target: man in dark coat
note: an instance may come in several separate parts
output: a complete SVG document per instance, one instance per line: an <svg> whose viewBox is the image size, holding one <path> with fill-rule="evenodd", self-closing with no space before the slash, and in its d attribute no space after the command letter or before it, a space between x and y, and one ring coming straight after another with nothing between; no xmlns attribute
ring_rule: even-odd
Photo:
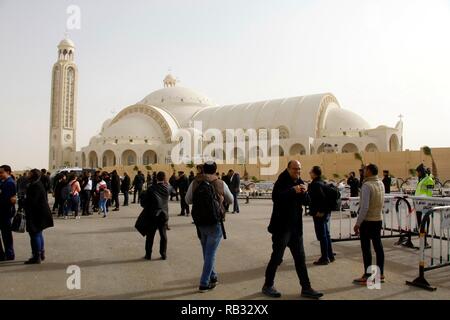
<svg viewBox="0 0 450 320"><path fill-rule="evenodd" d="M157 177L157 184L152 184L143 197L141 201L141 205L144 209L138 219L135 226L138 231L144 236L146 236L146 243L145 248L146 252L145 259L151 260L152 250L155 234L158 229L160 236L160 255L163 260L167 260L167 242L166 225L169 218L168 203L169 195L168 186L166 180L165 172L158 172Z"/></svg>
<svg viewBox="0 0 450 320"><path fill-rule="evenodd" d="M390 194L391 193L391 189L392 179L390 175L388 170L384 170L383 173L383 177L382 181L384 185L386 194Z"/></svg>
<svg viewBox="0 0 450 320"><path fill-rule="evenodd" d="M308 204L309 200L304 182L300 178L301 165L299 161L293 160L288 163L288 168L280 174L274 186L272 194L273 208L272 214L268 230L272 235L273 250L270 261L267 267L265 277L265 282L262 291L267 296L276 298L281 297L281 293L276 290L274 286L274 280L277 268L281 264L286 247L288 246L294 259L296 271L299 278L302 289L301 295L305 297L319 299L323 294L312 289L310 282L305 261L305 255L303 241L303 231L302 218L303 206Z"/></svg>
<svg viewBox="0 0 450 320"><path fill-rule="evenodd" d="M46 191L44 186L40 180L40 172L37 168L30 171L29 178L30 184L27 190L27 194L25 202L26 228L28 233L29 233L32 250L32 257L24 264L40 264L45 258L44 240L43 235L43 230L53 226L53 220L51 211L47 199Z"/></svg>
<svg viewBox="0 0 450 320"><path fill-rule="evenodd" d="M308 195L310 199L309 212L313 219L315 231L317 239L320 243L321 251L321 257L313 263L316 265L325 265L335 261L330 234L329 223L331 211L327 206L327 195L326 193L327 187L322 177L322 169L318 166L314 166L309 173L312 180L308 187Z"/></svg>
<svg viewBox="0 0 450 320"><path fill-rule="evenodd" d="M231 174L231 170L230 170L227 175L223 175L222 179L227 186L230 190L231 192L230 182ZM227 202L225 205L224 203L225 212L229 212L229 205Z"/></svg>
<svg viewBox="0 0 450 320"><path fill-rule="evenodd" d="M0 168L0 231L1 235L0 246L0 261L6 260L12 262L15 258L13 243L13 238L11 226L11 220L15 213L15 205L17 200L16 195L16 184L11 175L11 167L8 165L2 165Z"/></svg>
<svg viewBox="0 0 450 320"><path fill-rule="evenodd" d="M138 202L140 202L140 199L143 188L143 186L145 182L145 177L140 170L138 172L133 181L134 192L133 203L136 203L136 195L138 195Z"/></svg>
<svg viewBox="0 0 450 320"><path fill-rule="evenodd" d="M355 172L350 172L349 176L347 180L347 184L350 188L350 196L353 197L359 197L359 193L360 183L357 177L356 176Z"/></svg>
<svg viewBox="0 0 450 320"><path fill-rule="evenodd" d="M170 201L172 201L174 196L176 197L176 201L180 200L179 199L178 196L178 192L177 179L175 170L169 179L169 183L171 187L170 196Z"/></svg>
<svg viewBox="0 0 450 320"><path fill-rule="evenodd" d="M239 209L238 196L240 192L240 177L239 173L235 172L232 170L230 170L229 175L230 175L230 179L229 188L232 194L234 199L233 204L233 212L231 213L239 213Z"/></svg>
<svg viewBox="0 0 450 320"><path fill-rule="evenodd" d="M119 203L120 183L120 178L115 169L112 173L111 178L111 185L112 201L115 206L115 209L112 211L119 211Z"/></svg>
<svg viewBox="0 0 450 320"><path fill-rule="evenodd" d="M47 174L47 170L45 169L41 169L41 177L40 179L45 189L47 194L51 189L51 182L49 176Z"/></svg>
<svg viewBox="0 0 450 320"><path fill-rule="evenodd" d="M128 206L129 197L129 193L131 182L129 175L128 175L125 171L123 180L121 184L121 191L124 195L124 202L123 206Z"/></svg>
<svg viewBox="0 0 450 320"><path fill-rule="evenodd" d="M189 180L188 178L182 170L178 174L179 176L177 181L177 185L179 190L180 196L180 201L181 211L179 215L180 216L189 216L190 214L190 209L188 204L186 203L185 198L187 192L189 187Z"/></svg>

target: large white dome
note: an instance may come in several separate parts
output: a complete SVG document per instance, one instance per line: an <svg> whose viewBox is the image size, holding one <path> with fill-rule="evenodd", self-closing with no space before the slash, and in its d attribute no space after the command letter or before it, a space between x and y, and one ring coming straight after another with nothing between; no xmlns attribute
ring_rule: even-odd
<svg viewBox="0 0 450 320"><path fill-rule="evenodd" d="M141 104L158 107L166 111L183 127L187 127L193 115L202 109L214 105L210 99L204 95L188 88L174 86L161 89L151 93L138 103Z"/></svg>
<svg viewBox="0 0 450 320"><path fill-rule="evenodd" d="M182 87L168 87L153 92L146 96L140 103L164 108L166 107L179 106L204 106L204 107L213 105L212 101L206 96L191 89Z"/></svg>

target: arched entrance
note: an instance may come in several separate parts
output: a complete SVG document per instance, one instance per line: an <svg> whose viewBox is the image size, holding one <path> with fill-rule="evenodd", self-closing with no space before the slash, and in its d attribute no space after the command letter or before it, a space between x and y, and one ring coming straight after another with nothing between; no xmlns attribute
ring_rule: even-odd
<svg viewBox="0 0 450 320"><path fill-rule="evenodd" d="M355 153L359 152L358 148L355 144L351 143L346 143L342 148L342 153Z"/></svg>
<svg viewBox="0 0 450 320"><path fill-rule="evenodd" d="M152 150L147 150L143 155L143 164L145 165L156 164L157 162L157 153Z"/></svg>
<svg viewBox="0 0 450 320"><path fill-rule="evenodd" d="M122 165L128 166L137 164L137 157L136 153L132 150L127 150L122 153Z"/></svg>
<svg viewBox="0 0 450 320"><path fill-rule="evenodd" d="M88 159L88 166L91 168L97 168L98 166L98 160L97 153L95 151L91 151L89 154Z"/></svg>
<svg viewBox="0 0 450 320"><path fill-rule="evenodd" d="M375 144L371 143L367 145L365 149L366 152L378 152L378 148Z"/></svg>
<svg viewBox="0 0 450 320"><path fill-rule="evenodd" d="M305 147L301 144L295 144L291 146L289 153L291 156L304 155L306 154L306 151Z"/></svg>
<svg viewBox="0 0 450 320"><path fill-rule="evenodd" d="M112 150L108 150L103 153L102 162L102 166L104 167L108 167L115 166L116 164L116 157L113 151Z"/></svg>
<svg viewBox="0 0 450 320"><path fill-rule="evenodd" d="M398 137L396 134L393 134L390 139L389 142L389 150L392 151L400 151L400 145Z"/></svg>

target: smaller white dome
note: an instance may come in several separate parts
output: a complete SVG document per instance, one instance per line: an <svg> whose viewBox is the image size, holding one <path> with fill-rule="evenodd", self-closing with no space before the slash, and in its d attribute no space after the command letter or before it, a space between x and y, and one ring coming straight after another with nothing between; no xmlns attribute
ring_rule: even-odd
<svg viewBox="0 0 450 320"><path fill-rule="evenodd" d="M63 39L59 44L58 47L61 48L68 48L66 47L74 48L75 46L74 42L71 40L67 38Z"/></svg>
<svg viewBox="0 0 450 320"><path fill-rule="evenodd" d="M108 128L112 121L112 119L107 119L107 120L103 122L101 130L102 133Z"/></svg>
<svg viewBox="0 0 450 320"><path fill-rule="evenodd" d="M99 141L101 141L102 137L100 134L98 134L94 136L90 139L89 144L90 145L98 144L96 143Z"/></svg>
<svg viewBox="0 0 450 320"><path fill-rule="evenodd" d="M330 107L327 113L325 123L325 132L328 134L342 133L344 131L353 131L366 130L371 128L370 124L367 121L357 114L351 111L337 107Z"/></svg>

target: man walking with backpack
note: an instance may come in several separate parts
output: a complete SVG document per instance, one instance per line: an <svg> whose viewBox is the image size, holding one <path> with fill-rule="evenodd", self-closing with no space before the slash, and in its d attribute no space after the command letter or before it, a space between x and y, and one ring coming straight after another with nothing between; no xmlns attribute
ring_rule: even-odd
<svg viewBox="0 0 450 320"><path fill-rule="evenodd" d="M223 222L225 214L223 203L225 202L229 204L233 204L233 197L227 185L216 176L217 164L211 161L203 164L203 174L198 175L189 187L185 199L187 204L193 204L192 211L192 217L197 228L202 247L204 260L203 270L200 281L199 292L205 292L214 289L218 281L217 274L215 270L215 256L222 237L226 238Z"/></svg>
<svg viewBox="0 0 450 320"><path fill-rule="evenodd" d="M329 222L331 214L331 209L329 203L334 198L330 195L331 191L331 187L325 184L322 178L322 169L318 166L314 166L309 173L312 180L308 187L308 193L310 200L310 213L313 217L315 231L317 239L320 243L321 251L321 256L318 260L314 262L314 265L327 265L335 260L332 248L332 245L329 228ZM335 191L339 192L337 189Z"/></svg>

